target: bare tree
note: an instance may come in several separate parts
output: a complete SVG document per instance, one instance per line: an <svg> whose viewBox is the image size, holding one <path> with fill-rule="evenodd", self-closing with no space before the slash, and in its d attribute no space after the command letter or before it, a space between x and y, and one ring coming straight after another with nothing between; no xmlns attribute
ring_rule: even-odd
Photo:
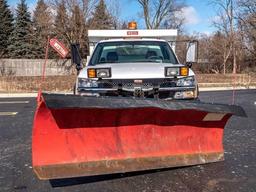
<svg viewBox="0 0 256 192"><path fill-rule="evenodd" d="M211 50L211 54L209 55L209 59L215 64L214 68L216 73L221 73L222 70L225 75L228 67L228 60L230 57L232 49L231 44L227 35L219 31L212 36L210 40L209 49ZM222 65L219 64L223 63L222 64Z"/></svg>
<svg viewBox="0 0 256 192"><path fill-rule="evenodd" d="M219 73L219 70L216 70L216 68L219 69L219 67L214 64L213 66L212 64L211 57L212 51L210 47L212 39L211 39L212 37L205 34L201 34L199 33L195 39L197 39L199 43L198 52L198 64L194 66L194 69L202 73Z"/></svg>
<svg viewBox="0 0 256 192"><path fill-rule="evenodd" d="M120 16L121 18L121 8L120 1L118 0L109 0L108 7L107 6L108 10L111 10L111 14L114 24L114 28L117 29L121 29L122 27L123 21L122 23Z"/></svg>
<svg viewBox="0 0 256 192"><path fill-rule="evenodd" d="M169 19L171 18L170 16L175 12L181 9L181 8L182 7L178 6L178 2L174 0L137 0L138 2L141 6L143 10L143 13L146 27L148 28L146 29L156 29L161 27L162 26L167 26L167 22L166 24L165 22L169 15Z"/></svg>
<svg viewBox="0 0 256 192"><path fill-rule="evenodd" d="M232 69L233 73L236 73L237 69L237 65L236 40L235 21L235 16L234 12L235 8L235 0L211 0L211 3L217 6L218 8L217 20L213 21L213 24L218 30L220 32L225 36L223 44L224 44L223 49L224 47L223 54L223 71L225 75L226 69L226 63L229 57L232 56Z"/></svg>
<svg viewBox="0 0 256 192"><path fill-rule="evenodd" d="M163 26L164 28L169 29L178 29L179 33L183 33L184 31L184 27L185 19L183 15L182 16L182 11L176 11L174 12L170 14L169 14L168 18L164 21Z"/></svg>
<svg viewBox="0 0 256 192"><path fill-rule="evenodd" d="M238 11L237 15L239 23L241 34L243 47L245 50L246 60L244 61L250 64L248 65L255 65L256 55L256 3L255 1L247 0L238 0Z"/></svg>

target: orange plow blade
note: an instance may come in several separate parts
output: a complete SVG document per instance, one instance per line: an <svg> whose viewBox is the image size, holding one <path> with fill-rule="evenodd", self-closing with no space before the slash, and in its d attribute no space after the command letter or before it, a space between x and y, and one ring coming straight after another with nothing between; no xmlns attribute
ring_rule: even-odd
<svg viewBox="0 0 256 192"><path fill-rule="evenodd" d="M242 108L235 106L216 104L210 104L193 101L169 101L122 98L86 97L70 95L42 94L42 100L37 109L34 120L32 143L32 154L33 168L35 172L40 179L51 179L117 173L162 168L192 165L220 161L224 159L224 155L222 141L225 124L232 115L246 116Z"/></svg>

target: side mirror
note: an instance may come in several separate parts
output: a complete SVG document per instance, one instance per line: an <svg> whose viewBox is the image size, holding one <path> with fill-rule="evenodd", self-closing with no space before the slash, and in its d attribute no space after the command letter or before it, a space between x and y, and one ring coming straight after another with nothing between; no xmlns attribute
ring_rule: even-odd
<svg viewBox="0 0 256 192"><path fill-rule="evenodd" d="M197 62L198 54L198 41L192 40L194 41L189 41L187 44L186 59L186 64L188 67L192 67L192 64Z"/></svg>
<svg viewBox="0 0 256 192"><path fill-rule="evenodd" d="M82 68L81 57L79 52L80 48L80 45L76 43L75 44L71 44L71 55L72 63L76 65L76 69L78 73L79 73L79 72Z"/></svg>

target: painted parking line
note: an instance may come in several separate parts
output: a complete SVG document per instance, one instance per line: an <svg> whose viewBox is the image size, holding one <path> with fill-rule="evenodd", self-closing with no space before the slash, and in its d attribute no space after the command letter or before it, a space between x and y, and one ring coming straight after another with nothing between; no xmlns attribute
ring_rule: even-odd
<svg viewBox="0 0 256 192"><path fill-rule="evenodd" d="M29 103L29 101L0 101L0 104L25 104Z"/></svg>
<svg viewBox="0 0 256 192"><path fill-rule="evenodd" d="M0 112L0 116L14 116L18 114L18 112Z"/></svg>

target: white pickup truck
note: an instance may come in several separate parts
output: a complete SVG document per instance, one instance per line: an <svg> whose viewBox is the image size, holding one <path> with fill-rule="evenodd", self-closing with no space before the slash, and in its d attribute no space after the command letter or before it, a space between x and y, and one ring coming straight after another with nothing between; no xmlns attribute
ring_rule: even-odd
<svg viewBox="0 0 256 192"><path fill-rule="evenodd" d="M181 64L175 54L175 45L168 42L174 41L177 34L177 30L90 30L89 35L91 56L88 58L86 66L80 72L77 78L75 89L75 94L91 96L116 96L131 97L152 98L169 100L176 99L196 99L198 96L198 87L195 75L191 68L184 64Z"/></svg>

